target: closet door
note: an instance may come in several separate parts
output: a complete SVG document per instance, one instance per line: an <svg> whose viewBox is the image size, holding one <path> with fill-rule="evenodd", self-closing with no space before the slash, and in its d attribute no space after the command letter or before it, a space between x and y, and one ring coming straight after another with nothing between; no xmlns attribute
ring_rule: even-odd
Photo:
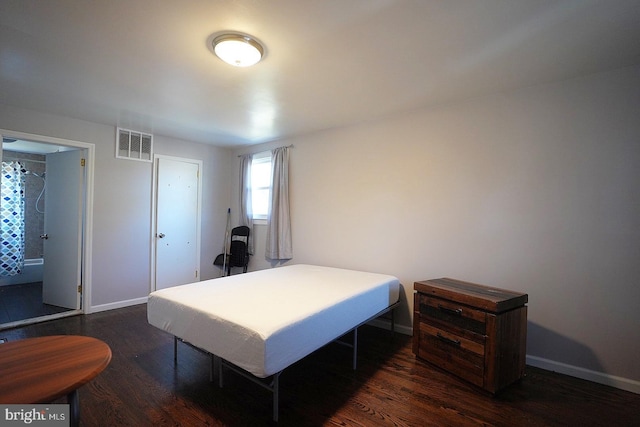
<svg viewBox="0 0 640 427"><path fill-rule="evenodd" d="M155 219L155 263L154 286L156 290L197 281L199 280L200 246L200 170L202 166L200 161L158 156L155 160L156 182Z"/></svg>

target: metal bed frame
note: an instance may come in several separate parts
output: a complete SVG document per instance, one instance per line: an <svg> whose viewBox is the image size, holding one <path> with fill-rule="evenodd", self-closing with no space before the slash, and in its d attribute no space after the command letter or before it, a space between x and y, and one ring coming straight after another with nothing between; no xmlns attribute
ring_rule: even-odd
<svg viewBox="0 0 640 427"><path fill-rule="evenodd" d="M273 421L278 423L279 415L279 378L286 368L266 378L260 378L237 366L232 363L193 345L175 336L174 337L174 364L177 364L177 346L178 340L194 348L211 356L210 377L210 381L214 380L214 373L217 372L219 388L223 388L224 384L224 379L223 372L224 368L228 369L240 375L267 390L271 392L273 396ZM353 371L357 369L358 333L359 327L387 313L391 312L391 329L392 335L395 331L395 309L399 306L400 300L352 328L342 335L331 341L349 347L353 349L352 362ZM353 341L352 343L341 340L342 337L353 332Z"/></svg>

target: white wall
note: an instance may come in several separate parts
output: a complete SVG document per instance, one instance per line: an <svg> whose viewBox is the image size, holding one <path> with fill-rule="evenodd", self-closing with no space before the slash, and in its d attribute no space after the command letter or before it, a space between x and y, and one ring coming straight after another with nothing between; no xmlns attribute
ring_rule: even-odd
<svg viewBox="0 0 640 427"><path fill-rule="evenodd" d="M293 263L311 263L388 273L398 276L404 285L405 300L400 323L411 327L413 281L446 276L529 293L528 353L531 361L545 361L610 377L618 377L639 392L640 364L636 363L640 348L640 167L640 66L428 109L385 120L284 140L251 150L293 143L290 168L294 255ZM251 269L269 267L264 257L264 227L256 227L257 255L251 260Z"/></svg>
<svg viewBox="0 0 640 427"><path fill-rule="evenodd" d="M46 136L69 139L95 144L96 150L93 219L93 249L91 301L91 311L117 307L144 300L149 293L150 281L152 189L152 163L115 159L115 127L66 118L12 107L0 104L0 128ZM203 160L203 191L201 277L205 279L219 276L211 262L221 249L230 194L229 190L231 150L154 135L154 153Z"/></svg>

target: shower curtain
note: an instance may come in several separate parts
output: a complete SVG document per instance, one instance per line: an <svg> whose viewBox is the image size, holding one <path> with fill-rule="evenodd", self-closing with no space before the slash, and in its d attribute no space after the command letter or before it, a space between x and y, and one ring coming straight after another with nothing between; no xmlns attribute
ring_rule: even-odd
<svg viewBox="0 0 640 427"><path fill-rule="evenodd" d="M24 266L25 251L24 246L25 233L24 206L24 170L22 165L16 161L3 162L2 167L0 213L0 276L11 276L20 274Z"/></svg>

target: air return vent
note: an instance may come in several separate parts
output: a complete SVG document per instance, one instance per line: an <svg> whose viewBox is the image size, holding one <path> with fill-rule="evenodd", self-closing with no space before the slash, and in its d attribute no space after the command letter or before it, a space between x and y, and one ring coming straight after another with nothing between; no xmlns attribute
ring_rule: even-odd
<svg viewBox="0 0 640 427"><path fill-rule="evenodd" d="M117 128L116 153L116 157L120 158L152 162L153 139L153 135L144 133L121 128Z"/></svg>

